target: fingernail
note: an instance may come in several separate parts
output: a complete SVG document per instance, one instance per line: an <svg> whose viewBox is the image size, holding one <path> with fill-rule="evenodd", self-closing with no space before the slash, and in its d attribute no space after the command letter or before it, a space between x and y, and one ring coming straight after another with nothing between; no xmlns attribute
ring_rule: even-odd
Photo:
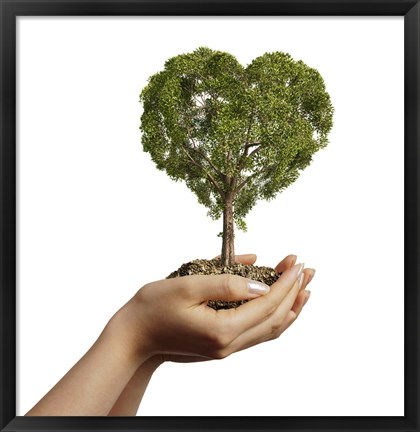
<svg viewBox="0 0 420 432"><path fill-rule="evenodd" d="M248 280L248 289L249 293L256 294L265 294L269 292L270 288L269 286L263 283L256 281L252 280Z"/></svg>
<svg viewBox="0 0 420 432"><path fill-rule="evenodd" d="M303 288L302 287L303 282L304 278L304 274L305 273L301 272L299 278L299 289Z"/></svg>
<svg viewBox="0 0 420 432"><path fill-rule="evenodd" d="M299 268L297 275L297 278L299 278L304 268L304 263L299 263L295 265L294 268L295 269Z"/></svg>

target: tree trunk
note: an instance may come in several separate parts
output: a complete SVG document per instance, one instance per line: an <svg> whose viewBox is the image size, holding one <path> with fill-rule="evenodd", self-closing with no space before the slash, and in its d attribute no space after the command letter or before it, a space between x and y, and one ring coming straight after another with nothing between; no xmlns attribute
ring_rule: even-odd
<svg viewBox="0 0 420 432"><path fill-rule="evenodd" d="M221 257L222 265L226 266L231 265L235 263L234 246L234 230L233 207L233 197L229 194L225 199L223 215L223 237Z"/></svg>

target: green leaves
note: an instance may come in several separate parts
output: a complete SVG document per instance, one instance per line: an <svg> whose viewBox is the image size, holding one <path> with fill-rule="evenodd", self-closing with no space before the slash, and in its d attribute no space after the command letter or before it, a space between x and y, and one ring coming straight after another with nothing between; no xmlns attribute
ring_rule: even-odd
<svg viewBox="0 0 420 432"><path fill-rule="evenodd" d="M333 108L323 80L319 72L300 61L294 61L290 55L282 52L267 53L255 59L245 69L231 54L202 47L191 53L184 54L168 59L163 70L150 77L149 82L140 95L144 110L141 118L142 142L144 151L149 152L158 169L165 170L173 180L183 180L209 210L209 216L216 219L222 215L227 195L233 196L235 222L239 228L246 229L244 218L259 199L271 199L297 179L301 170L309 165L315 152L327 145L327 138L332 126Z"/></svg>

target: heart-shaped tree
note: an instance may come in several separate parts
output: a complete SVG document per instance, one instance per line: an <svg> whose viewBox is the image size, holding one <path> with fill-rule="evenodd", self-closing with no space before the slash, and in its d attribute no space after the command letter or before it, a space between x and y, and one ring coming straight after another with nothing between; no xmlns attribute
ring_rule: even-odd
<svg viewBox="0 0 420 432"><path fill-rule="evenodd" d="M234 222L240 229L247 230L244 218L259 198L269 200L296 180L300 171L309 165L315 152L327 145L327 136L332 127L333 107L321 76L318 71L282 52L267 53L253 60L247 67L243 67L232 54L201 47L193 52L176 56L165 62L164 70L150 77L148 85L143 89L140 96L144 109L141 119L142 140L144 151L149 152L158 169L163 170L174 180L184 180L189 188L197 195L199 202L209 208L208 214L214 219L219 219L223 214L223 224L221 260L224 266L234 264Z"/></svg>

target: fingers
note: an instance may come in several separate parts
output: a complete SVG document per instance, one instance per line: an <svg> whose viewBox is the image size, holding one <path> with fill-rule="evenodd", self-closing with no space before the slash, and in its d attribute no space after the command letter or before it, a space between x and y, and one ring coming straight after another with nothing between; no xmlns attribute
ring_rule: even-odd
<svg viewBox="0 0 420 432"><path fill-rule="evenodd" d="M307 295L307 294L305 290L301 290L298 294L292 307L291 310L294 314L296 319L300 314L306 301ZM283 323L283 327L285 331L286 328L286 324L289 324L287 323Z"/></svg>
<svg viewBox="0 0 420 432"><path fill-rule="evenodd" d="M272 285L268 294L255 299L251 302L241 305L239 308L230 310L230 312L233 317L236 326L244 331L257 325L272 315L277 309L281 305L286 312L290 310L299 291L299 286L298 279L303 269L303 264L299 264L283 272L279 279Z"/></svg>
<svg viewBox="0 0 420 432"><path fill-rule="evenodd" d="M310 291L302 289L299 293L293 306L291 310L281 325L280 330L280 334L286 331L296 320L299 316L303 308L307 302L310 296Z"/></svg>
<svg viewBox="0 0 420 432"><path fill-rule="evenodd" d="M315 273L315 269L307 268L309 269L304 269L304 274L303 281L301 289L301 291L296 298L295 303L292 307L292 311L294 311L298 317L300 313L302 308L309 298L310 294L310 290L306 290L307 285L310 283L313 278ZM301 293L303 296L302 292L304 292L305 293L303 299L301 299Z"/></svg>
<svg viewBox="0 0 420 432"><path fill-rule="evenodd" d="M257 256L254 254L244 254L240 255L236 255L235 258L235 262L240 263L246 265L252 265L256 262Z"/></svg>
<svg viewBox="0 0 420 432"><path fill-rule="evenodd" d="M226 355L248 348L257 344L277 338L283 331L283 324L285 321L291 323L297 318L297 314L289 307L285 307L287 296L279 307L265 320L255 326L240 334L226 347ZM299 282L296 280L291 291L289 293L295 292L295 299L299 292ZM290 298L288 302L290 305ZM243 307L243 304L239 309Z"/></svg>
<svg viewBox="0 0 420 432"><path fill-rule="evenodd" d="M211 300L223 300L230 301L252 299L270 292L270 287L266 284L239 276L230 274L221 274L219 275L194 275L177 278L182 285L185 292L196 304L200 304L204 301Z"/></svg>
<svg viewBox="0 0 420 432"><path fill-rule="evenodd" d="M295 255L287 255L275 268L275 270L280 273L281 273L287 270L295 265L297 258L297 256Z"/></svg>
<svg viewBox="0 0 420 432"><path fill-rule="evenodd" d="M271 287L236 275L225 274L217 275L193 275L163 280L148 284L141 289L136 297L135 307L142 307L142 324L148 323L148 339L154 351L159 353L183 355L203 358L221 358L233 352L279 336L297 317L302 309L305 297L301 290L303 284L307 285L314 272L310 269L303 270L303 264L293 265L296 260L296 256L290 255L280 262L277 267L282 273L280 277ZM253 299L235 309L217 310L207 307L207 300L234 300ZM238 258L253 261L255 256ZM178 361L188 359L179 357Z"/></svg>
<svg viewBox="0 0 420 432"><path fill-rule="evenodd" d="M305 289L308 283L312 280L315 270L313 269L305 269L303 272L303 279L302 284L298 293L294 300L293 304L290 309L294 314L294 318L287 327L282 328L282 332L299 316L301 312L303 307L308 299L310 294L310 292Z"/></svg>
<svg viewBox="0 0 420 432"><path fill-rule="evenodd" d="M246 265L252 265L256 262L257 256L254 254L244 254L240 255L235 255L235 261L236 263L240 263ZM220 258L220 255L219 255L212 259L215 259Z"/></svg>
<svg viewBox="0 0 420 432"><path fill-rule="evenodd" d="M269 292L270 288L265 284L235 275L225 274L221 275L191 275L158 282L162 289L167 289L170 296L192 300L196 304L200 304L209 300L222 300L231 301L253 299ZM278 264L277 268L283 272L290 268L296 260L296 255L289 255ZM236 261L243 263L254 263L256 259L256 254L236 255Z"/></svg>
<svg viewBox="0 0 420 432"><path fill-rule="evenodd" d="M278 309L273 313L271 317L262 322L256 326L249 329L233 340L225 349L225 355L242 350L267 341L272 340L277 338L293 324L299 316L303 308L308 300L311 292L305 289L307 285L303 285L297 295L294 303L291 309L287 311L280 305ZM315 272L313 269L305 269L305 278L309 284Z"/></svg>
<svg viewBox="0 0 420 432"><path fill-rule="evenodd" d="M315 274L315 269L309 268L304 270L304 279L302 285L302 289L306 289L304 288L310 283L313 278Z"/></svg>
<svg viewBox="0 0 420 432"><path fill-rule="evenodd" d="M281 330L280 334L287 330L294 322L299 316L303 308L308 300L310 295L310 291L306 290L301 290L291 310L291 314L287 316L281 326Z"/></svg>
<svg viewBox="0 0 420 432"><path fill-rule="evenodd" d="M285 257L275 268L275 271L282 272L292 267L296 262L297 256L292 254ZM256 261L257 257L256 254L244 254L240 255L235 255L235 262L247 265L253 265ZM220 258L220 255L218 255L212 259Z"/></svg>

